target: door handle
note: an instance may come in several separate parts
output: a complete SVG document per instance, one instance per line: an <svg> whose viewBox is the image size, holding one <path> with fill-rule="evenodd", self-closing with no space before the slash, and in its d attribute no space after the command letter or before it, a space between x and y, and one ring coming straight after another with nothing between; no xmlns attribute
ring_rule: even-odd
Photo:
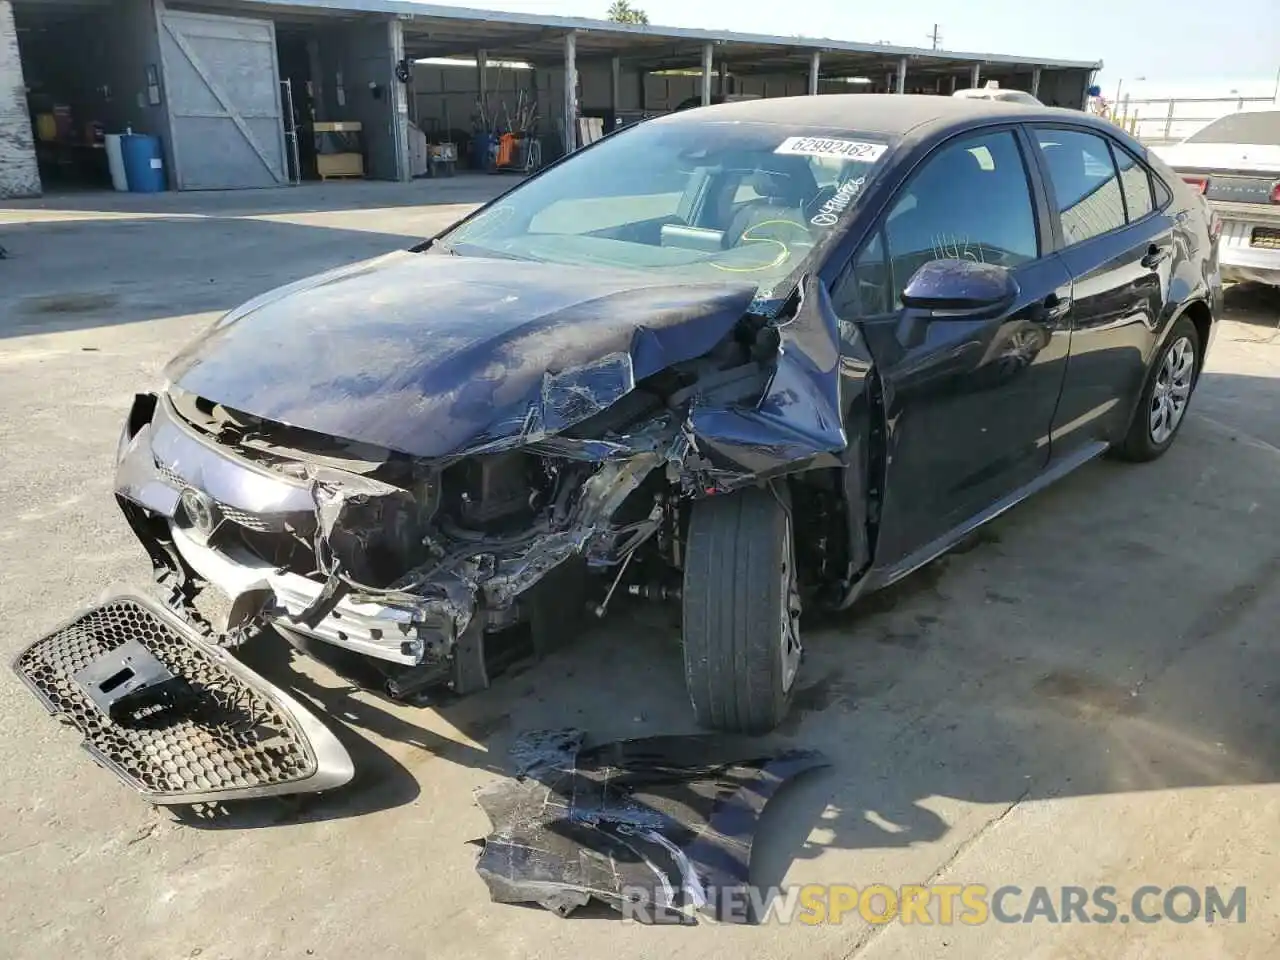
<svg viewBox="0 0 1280 960"><path fill-rule="evenodd" d="M1147 252L1140 261L1143 268L1154 268L1166 259L1171 255L1171 249L1153 244L1149 246Z"/></svg>

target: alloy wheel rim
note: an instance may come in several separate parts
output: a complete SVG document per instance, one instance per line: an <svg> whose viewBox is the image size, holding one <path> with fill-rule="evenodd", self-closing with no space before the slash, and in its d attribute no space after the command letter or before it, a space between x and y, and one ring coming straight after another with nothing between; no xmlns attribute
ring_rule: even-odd
<svg viewBox="0 0 1280 960"><path fill-rule="evenodd" d="M1186 411L1193 384L1195 365L1195 349L1188 337L1179 337L1165 354L1158 372L1149 412L1149 429L1151 440L1158 445L1167 442L1177 428Z"/></svg>

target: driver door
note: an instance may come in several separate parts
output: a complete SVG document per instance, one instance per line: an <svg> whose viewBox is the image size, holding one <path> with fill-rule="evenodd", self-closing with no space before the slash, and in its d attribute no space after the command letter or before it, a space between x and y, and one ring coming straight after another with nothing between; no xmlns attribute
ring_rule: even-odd
<svg viewBox="0 0 1280 960"><path fill-rule="evenodd" d="M1065 373L1070 344L1069 311L1072 278L1056 255L1043 256L1031 181L1018 136L1009 128L951 139L928 156L890 203L887 213L833 289L833 303L842 319L857 321L879 374L887 425L886 475L875 561L893 579L929 559L957 528L1030 481L1048 465L1050 429ZM903 311L901 296L913 273L926 261L963 258L1009 268L1020 291L1009 307L980 318L939 315L922 320Z"/></svg>

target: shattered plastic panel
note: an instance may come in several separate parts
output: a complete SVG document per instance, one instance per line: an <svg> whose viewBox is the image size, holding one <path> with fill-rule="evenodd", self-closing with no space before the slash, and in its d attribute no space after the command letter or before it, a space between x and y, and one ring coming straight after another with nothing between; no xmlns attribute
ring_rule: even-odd
<svg viewBox="0 0 1280 960"><path fill-rule="evenodd" d="M715 466L705 472L721 491L794 469L798 466L829 467L838 465L837 455L846 448L842 409L838 321L824 285L813 275L801 286L801 301L793 317L779 327L781 342L775 371L761 401L751 409L695 404L688 418L699 454L706 455Z"/></svg>
<svg viewBox="0 0 1280 960"><path fill-rule="evenodd" d="M581 730L527 733L511 750L518 777L497 782L478 793L478 801L493 825L476 866L496 903L535 903L564 916L595 898L640 920L695 923L697 914L724 920L746 919L721 910L725 904L741 904L748 883L752 842L764 807L784 783L798 774L828 763L817 751L793 750L772 753L749 740L722 736L664 736L615 742L584 749Z"/></svg>

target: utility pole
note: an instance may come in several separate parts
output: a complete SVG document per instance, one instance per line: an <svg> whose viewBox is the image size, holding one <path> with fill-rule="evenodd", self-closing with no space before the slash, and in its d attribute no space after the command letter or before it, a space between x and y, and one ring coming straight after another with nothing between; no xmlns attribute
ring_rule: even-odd
<svg viewBox="0 0 1280 960"><path fill-rule="evenodd" d="M939 44L942 38L939 32L939 25L935 23L932 33L928 35L932 42L932 49L935 51L939 49Z"/></svg>

